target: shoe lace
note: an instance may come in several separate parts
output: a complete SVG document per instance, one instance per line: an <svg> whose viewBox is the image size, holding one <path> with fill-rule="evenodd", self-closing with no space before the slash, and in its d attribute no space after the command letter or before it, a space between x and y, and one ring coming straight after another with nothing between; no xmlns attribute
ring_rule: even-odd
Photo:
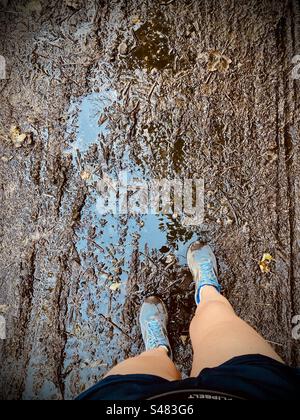
<svg viewBox="0 0 300 420"><path fill-rule="evenodd" d="M205 260L201 262L201 269L202 277L205 278L209 279L211 278L215 278L215 272L212 264L210 260Z"/></svg>
<svg viewBox="0 0 300 420"><path fill-rule="evenodd" d="M148 335L147 340L150 347L154 348L159 345L163 345L165 341L164 337L164 333L161 325L158 321L154 319L155 320L150 320L148 323L148 329L147 327Z"/></svg>

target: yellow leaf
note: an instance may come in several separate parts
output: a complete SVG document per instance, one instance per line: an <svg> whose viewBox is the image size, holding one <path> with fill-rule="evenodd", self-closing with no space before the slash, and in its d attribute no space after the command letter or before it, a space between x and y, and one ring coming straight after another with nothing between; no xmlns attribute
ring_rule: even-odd
<svg viewBox="0 0 300 420"><path fill-rule="evenodd" d="M20 135L21 131L19 127L15 126L12 126L10 130L10 136L12 139L19 135Z"/></svg>
<svg viewBox="0 0 300 420"><path fill-rule="evenodd" d="M24 142L27 138L27 134L21 132L20 128L16 126L15 126L11 128L10 133L10 137L13 142L15 146L15 147L20 148Z"/></svg>
<svg viewBox="0 0 300 420"><path fill-rule="evenodd" d="M221 72L225 72L229 69L230 65L232 62L232 60L221 53L222 52L216 51L210 51L208 55L208 71L211 72L215 72L217 71Z"/></svg>
<svg viewBox="0 0 300 420"><path fill-rule="evenodd" d="M187 342L188 338L189 337L185 335L181 335L180 338L181 341L184 346Z"/></svg>
<svg viewBox="0 0 300 420"><path fill-rule="evenodd" d="M166 259L166 264L174 264L176 261L176 256L172 254L169 254Z"/></svg>
<svg viewBox="0 0 300 420"><path fill-rule="evenodd" d="M8 311L9 307L8 305L0 305L0 313L4 313L4 314Z"/></svg>
<svg viewBox="0 0 300 420"><path fill-rule="evenodd" d="M135 25L140 24L141 22L140 18L137 16L133 16L132 19L132 24Z"/></svg>
<svg viewBox="0 0 300 420"><path fill-rule="evenodd" d="M267 261L269 262L274 261L274 258L272 257L273 256L267 253L266 252L263 256L262 262L263 260L263 262Z"/></svg>
<svg viewBox="0 0 300 420"><path fill-rule="evenodd" d="M91 178L91 173L88 171L85 170L80 173L82 174L80 174L82 179L86 181L90 180Z"/></svg>
<svg viewBox="0 0 300 420"><path fill-rule="evenodd" d="M271 254L267 253L265 253L260 263L259 264L261 271L265 274L270 273L271 270L270 265L273 260L274 262L274 259Z"/></svg>
<svg viewBox="0 0 300 420"><path fill-rule="evenodd" d="M114 291L118 291L121 287L121 283L114 283L110 286L110 290L116 292Z"/></svg>

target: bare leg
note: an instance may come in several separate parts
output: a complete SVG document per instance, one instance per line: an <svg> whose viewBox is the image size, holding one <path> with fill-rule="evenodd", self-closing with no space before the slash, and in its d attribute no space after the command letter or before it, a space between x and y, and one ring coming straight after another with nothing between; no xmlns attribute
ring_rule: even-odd
<svg viewBox="0 0 300 420"><path fill-rule="evenodd" d="M139 319L142 334L145 347L147 351L138 356L125 361L113 368L106 376L117 375L140 374L145 374L157 376L172 381L181 379L181 375L177 370L169 355L171 350L167 332L168 316L167 308L161 299L155 296L151 296L145 300L141 308Z"/></svg>
<svg viewBox="0 0 300 420"><path fill-rule="evenodd" d="M238 318L229 302L222 296L217 291L214 287L206 286L201 291L201 303L198 305L196 313L190 327L190 331L194 352L194 358L191 376L196 377L205 368L216 367L235 357L244 355L255 354L264 355L283 363L282 359L278 356L272 348L255 330L242 320Z"/></svg>
<svg viewBox="0 0 300 420"><path fill-rule="evenodd" d="M106 376L117 375L140 374L145 374L157 376L168 380L173 381L181 379L181 375L176 368L174 364L168 356L167 351L163 346L158 348L145 352L138 356L127 360L121 363L112 369Z"/></svg>

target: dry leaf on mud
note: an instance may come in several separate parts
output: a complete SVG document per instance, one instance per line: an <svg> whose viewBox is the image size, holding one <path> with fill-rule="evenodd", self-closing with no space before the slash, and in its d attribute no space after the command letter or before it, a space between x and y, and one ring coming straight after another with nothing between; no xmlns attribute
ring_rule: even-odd
<svg viewBox="0 0 300 420"><path fill-rule="evenodd" d="M83 171L82 171L80 175L83 180L86 181L90 180L92 175L91 174L89 171L85 170Z"/></svg>
<svg viewBox="0 0 300 420"><path fill-rule="evenodd" d="M74 327L74 335L76 336L80 336L82 330L79 324L75 324L77 325Z"/></svg>
<svg viewBox="0 0 300 420"><path fill-rule="evenodd" d="M188 338L189 337L185 335L181 335L180 338L181 341L184 346L187 342Z"/></svg>
<svg viewBox="0 0 300 420"><path fill-rule="evenodd" d="M216 50L212 50L208 52L200 54L198 57L200 60L203 59L206 61L207 65L207 70L210 72L226 72L229 68L232 61L231 59L224 55L220 52Z"/></svg>
<svg viewBox="0 0 300 420"><path fill-rule="evenodd" d="M10 133L10 137L16 148L18 148L22 147L23 144L27 138L28 135L24 133L22 133L20 128L16 126L15 126L11 128Z"/></svg>
<svg viewBox="0 0 300 420"><path fill-rule="evenodd" d="M167 265L174 264L176 261L176 256L172 254L169 254L166 259L166 263Z"/></svg>
<svg viewBox="0 0 300 420"><path fill-rule="evenodd" d="M133 16L131 20L131 21L133 25L137 25L141 23L141 21L139 17L140 16Z"/></svg>
<svg viewBox="0 0 300 420"><path fill-rule="evenodd" d="M121 286L121 283L114 283L110 286L110 290L114 292L120 290Z"/></svg>
<svg viewBox="0 0 300 420"><path fill-rule="evenodd" d="M270 273L271 270L270 265L272 261L275 261L273 257L269 253L265 253L260 263L259 264L261 271L265 274Z"/></svg>
<svg viewBox="0 0 300 420"><path fill-rule="evenodd" d="M128 46L126 42L123 42L119 45L118 50L119 54L123 56L127 55L128 51Z"/></svg>
<svg viewBox="0 0 300 420"><path fill-rule="evenodd" d="M2 156L1 159L2 162L7 163L14 158L12 157Z"/></svg>
<svg viewBox="0 0 300 420"><path fill-rule="evenodd" d="M208 64L208 69L210 72L221 71L219 72L224 72L228 70L232 62L233 61L224 55L223 55L218 51L211 51L210 53L209 51Z"/></svg>
<svg viewBox="0 0 300 420"><path fill-rule="evenodd" d="M0 305L0 313L5 314L8 312L9 306L7 305Z"/></svg>

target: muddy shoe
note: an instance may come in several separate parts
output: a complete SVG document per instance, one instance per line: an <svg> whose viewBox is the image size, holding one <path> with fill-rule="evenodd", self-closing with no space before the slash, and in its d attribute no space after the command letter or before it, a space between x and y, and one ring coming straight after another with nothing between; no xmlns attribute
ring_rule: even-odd
<svg viewBox="0 0 300 420"><path fill-rule="evenodd" d="M141 308L140 319L140 324L144 342L147 351L155 349L161 347L165 347L168 351L168 356L172 359L172 354L167 332L168 315L166 307L164 303L158 298L153 296L146 299Z"/></svg>
<svg viewBox="0 0 300 420"><path fill-rule="evenodd" d="M195 281L196 285L196 289L195 296L196 304L199 305L201 297L200 293L203 286L211 286L215 287L218 292L221 293L221 287L218 281L217 262L216 258L210 246L204 244L200 242L194 242L189 248L187 256L188 265Z"/></svg>

